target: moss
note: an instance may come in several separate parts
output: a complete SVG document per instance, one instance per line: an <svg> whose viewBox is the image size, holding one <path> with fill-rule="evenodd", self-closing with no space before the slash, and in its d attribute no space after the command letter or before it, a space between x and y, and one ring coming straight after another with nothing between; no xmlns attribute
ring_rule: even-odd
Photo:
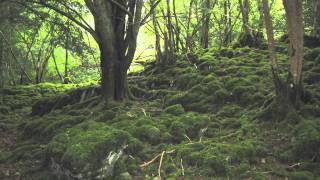
<svg viewBox="0 0 320 180"><path fill-rule="evenodd" d="M199 73L190 73L186 74L183 74L177 77L176 84L177 87L181 89L187 89L192 87L196 85L202 81L203 77L204 76L197 74Z"/></svg>
<svg viewBox="0 0 320 180"><path fill-rule="evenodd" d="M57 132L69 127L73 127L73 126L78 124L84 121L87 118L84 116L65 116L67 117L62 117L62 118L53 122L49 125L43 129L41 133L47 135L54 135L56 131Z"/></svg>
<svg viewBox="0 0 320 180"><path fill-rule="evenodd" d="M224 106L219 110L218 114L219 116L232 117L236 116L236 114L238 114L241 110L241 108L239 106L235 105L227 105L229 106Z"/></svg>
<svg viewBox="0 0 320 180"><path fill-rule="evenodd" d="M238 87L234 87L232 91L232 94L238 104L239 103L241 105L246 105L252 103L251 99L253 95L256 92L256 88L253 86L236 86Z"/></svg>
<svg viewBox="0 0 320 180"><path fill-rule="evenodd" d="M234 52L233 49L227 48L223 48L225 49L221 49L219 52L219 53L216 54L219 56L231 58L234 56Z"/></svg>
<svg viewBox="0 0 320 180"><path fill-rule="evenodd" d="M170 133L172 136L174 142L180 142L187 137L185 137L186 133L186 128L185 124L179 121L175 121L173 122L172 122L169 128Z"/></svg>
<svg viewBox="0 0 320 180"><path fill-rule="evenodd" d="M307 105L304 105L301 109L301 113L306 117L319 117L320 115L320 109L319 105L315 104L311 104Z"/></svg>
<svg viewBox="0 0 320 180"><path fill-rule="evenodd" d="M149 143L153 145L158 144L160 141L161 135L161 131L156 127L149 125L142 125L141 127L137 127L135 134L134 132L135 136L136 137L142 141L148 142Z"/></svg>
<svg viewBox="0 0 320 180"><path fill-rule="evenodd" d="M320 73L309 72L305 72L304 74L304 78L303 78L305 83L310 84L316 84L320 82Z"/></svg>
<svg viewBox="0 0 320 180"><path fill-rule="evenodd" d="M315 155L320 153L319 151L320 143L320 125L319 121L315 120L303 120L295 129L296 142L294 143L293 152L294 157L298 160L301 159L312 159ZM316 156L316 157L315 161L320 162L320 158Z"/></svg>
<svg viewBox="0 0 320 180"><path fill-rule="evenodd" d="M183 106L180 104L175 104L177 105L173 105L166 108L165 111L167 113L175 115L180 115L184 113L185 112Z"/></svg>
<svg viewBox="0 0 320 180"><path fill-rule="evenodd" d="M106 110L98 114L96 118L95 119L96 121L101 122L106 122L114 119L115 118L117 113L115 111L111 110Z"/></svg>
<svg viewBox="0 0 320 180"><path fill-rule="evenodd" d="M225 89L220 89L216 91L215 90L214 94L216 98L216 101L219 102L223 103L227 102L231 100L231 93L229 92Z"/></svg>
<svg viewBox="0 0 320 180"><path fill-rule="evenodd" d="M10 110L11 110L10 107L6 106L0 106L0 114L4 114L5 115L9 114Z"/></svg>
<svg viewBox="0 0 320 180"><path fill-rule="evenodd" d="M107 156L109 152L114 151L118 151L123 145L128 144L126 151L133 153L138 153L141 149L141 143L126 132L119 130L113 128L103 123L90 121L78 125L56 135L53 139L49 144L47 150L47 157L53 157L70 170L80 172L85 166L89 166L88 170L92 171L98 168L102 160Z"/></svg>
<svg viewBox="0 0 320 180"><path fill-rule="evenodd" d="M305 171L296 171L298 172L293 172L288 174L290 180L314 180L315 178L311 172Z"/></svg>
<svg viewBox="0 0 320 180"><path fill-rule="evenodd" d="M66 106L68 105L72 105L77 103L82 102L94 96L96 96L100 93L100 89L94 86L92 87L87 87L81 88L74 90L71 91L66 94L50 97L42 99L35 103L32 107L32 115L40 115L40 116L48 113L55 109L61 109Z"/></svg>
<svg viewBox="0 0 320 180"><path fill-rule="evenodd" d="M129 86L129 89L132 94L136 97L143 98L149 97L149 91L147 91L147 90L140 87L136 85L133 85Z"/></svg>
<svg viewBox="0 0 320 180"><path fill-rule="evenodd" d="M231 118L227 118L223 120L222 121L221 123L224 128L226 128L237 129L241 127L241 122L237 119Z"/></svg>
<svg viewBox="0 0 320 180"><path fill-rule="evenodd" d="M247 80L243 78L233 78L231 79L225 83L225 86L227 90L232 90L237 87L242 86L250 86L253 84Z"/></svg>
<svg viewBox="0 0 320 180"><path fill-rule="evenodd" d="M177 156L183 158L185 163L193 167L199 167L201 175L202 173L206 177L214 177L219 176L224 177L231 173L228 164L238 164L242 162L246 162L246 158L251 158L255 156L255 143L248 141L248 142L231 145L232 144L227 144L211 142L197 143L184 144L177 147Z"/></svg>

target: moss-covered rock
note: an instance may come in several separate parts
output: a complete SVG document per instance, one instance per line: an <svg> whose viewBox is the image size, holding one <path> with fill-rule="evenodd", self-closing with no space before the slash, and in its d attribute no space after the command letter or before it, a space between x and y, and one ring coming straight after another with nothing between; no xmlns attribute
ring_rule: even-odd
<svg viewBox="0 0 320 180"><path fill-rule="evenodd" d="M185 112L183 106L180 104L175 104L177 105L173 105L166 108L165 111L167 113L175 115L180 115L184 113Z"/></svg>
<svg viewBox="0 0 320 180"><path fill-rule="evenodd" d="M124 151L134 154L138 153L141 149L141 142L131 136L127 132L115 129L103 123L90 121L78 125L64 131L55 136L48 146L47 151L47 157L53 158L60 164L71 171L76 174L80 173L85 176L90 177L90 172L93 173L100 167L103 159L111 152L116 152L124 146L127 145L129 146Z"/></svg>

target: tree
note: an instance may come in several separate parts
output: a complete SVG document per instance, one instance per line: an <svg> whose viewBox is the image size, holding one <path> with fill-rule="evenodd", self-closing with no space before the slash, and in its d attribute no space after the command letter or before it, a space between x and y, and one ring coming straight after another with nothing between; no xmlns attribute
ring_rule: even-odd
<svg viewBox="0 0 320 180"><path fill-rule="evenodd" d="M312 3L313 7L313 35L317 37L318 38L320 38L320 1L318 0L313 0L313 5Z"/></svg>
<svg viewBox="0 0 320 180"><path fill-rule="evenodd" d="M90 11L93 15L95 23L95 31L94 36L99 46L101 53L102 83L103 94L106 100L107 101L114 100L121 101L127 98L127 71L129 68L133 59L136 48L137 37L141 23L143 0L131 1L127 0L113 1L97 1L85 0L86 4Z"/></svg>
<svg viewBox="0 0 320 180"><path fill-rule="evenodd" d="M200 35L200 41L202 48L207 49L209 46L209 32L210 28L209 26L211 13L210 12L210 7L211 5L210 0L202 0L201 4L202 6L202 23Z"/></svg>
<svg viewBox="0 0 320 180"><path fill-rule="evenodd" d="M301 78L302 76L303 54L303 38L304 30L303 23L302 0L282 0L285 8L288 27L289 37L290 42L289 49L289 58L291 62L289 75L288 80L289 78L289 84L290 88L289 93L289 98L290 102L297 106L300 102L301 93L302 89L302 82Z"/></svg>
<svg viewBox="0 0 320 180"><path fill-rule="evenodd" d="M143 20L142 17L142 9L144 2L143 0L138 0L134 1L128 0L120 0L116 1L112 0L108 1L98 0L85 0L84 4L77 1L46 1L40 0L38 1L28 0L27 3L23 2L26 6L35 5L41 5L54 11L67 18L91 34L99 46L100 52L100 62L102 78L101 79L102 92L105 102L114 101L122 101L128 98L127 75L127 71L130 66L133 59L136 48L137 35L138 35L140 26ZM93 16L94 20L95 28L94 30L85 20L82 13L84 8L87 8Z"/></svg>
<svg viewBox="0 0 320 180"><path fill-rule="evenodd" d="M225 46L226 46L231 43L232 39L232 17L231 4L230 0L224 0L224 22L225 24L223 42L222 44Z"/></svg>
<svg viewBox="0 0 320 180"><path fill-rule="evenodd" d="M270 114L275 118L282 119L286 118L289 112L295 112L299 107L301 103L302 97L302 84L301 75L303 59L303 25L302 8L302 4L301 0L282 0L285 8L287 20L289 36L290 41L289 50L290 70L289 68L288 76L286 81L280 78L280 74L278 68L275 46L273 27L272 22L268 0L262 0L263 12L267 33L268 41L268 46L270 54L272 69L273 79L275 88L276 96L265 113Z"/></svg>
<svg viewBox="0 0 320 180"><path fill-rule="evenodd" d="M265 20L265 23L267 32L268 44L268 48L270 53L272 68L274 82L277 83L278 83L278 66L276 54L275 44L273 28L273 25L271 17L269 5L268 0L262 0L263 8L263 14L260 15L263 16ZM278 85L276 83L276 88Z"/></svg>

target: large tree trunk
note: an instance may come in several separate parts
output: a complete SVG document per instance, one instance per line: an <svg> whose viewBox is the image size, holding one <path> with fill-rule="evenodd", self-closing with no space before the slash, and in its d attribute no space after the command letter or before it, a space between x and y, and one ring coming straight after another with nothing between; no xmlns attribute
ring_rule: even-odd
<svg viewBox="0 0 320 180"><path fill-rule="evenodd" d="M115 83L114 70L115 62L118 57L115 47L115 35L112 20L111 21L112 14L112 10L110 2L106 1L96 1L95 10L95 25L98 38L98 42L100 51L100 59L102 74L101 85L104 98L107 102L110 101L115 100Z"/></svg>
<svg viewBox="0 0 320 180"><path fill-rule="evenodd" d="M92 1L86 0L86 4L94 16L95 26L95 39L99 45L101 62L101 72L102 76L101 81L102 90L104 99L107 103L111 101L121 101L126 100L128 96L127 73L133 59L136 48L137 37L141 23L141 12L143 5L143 0L131 1L124 0L112 1Z"/></svg>

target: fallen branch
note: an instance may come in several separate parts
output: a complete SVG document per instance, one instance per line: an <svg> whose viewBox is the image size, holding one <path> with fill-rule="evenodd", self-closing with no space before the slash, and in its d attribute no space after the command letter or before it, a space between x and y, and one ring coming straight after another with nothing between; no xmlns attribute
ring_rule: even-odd
<svg viewBox="0 0 320 180"><path fill-rule="evenodd" d="M141 165L140 164L140 168L144 168L148 166L154 162L160 157L160 160L158 168L158 177L161 177L161 168L163 160L163 158L165 154L166 152L166 154L170 154L176 151L175 150L174 148L173 150L169 151L164 151L161 153L160 153L148 162L146 162Z"/></svg>
<svg viewBox="0 0 320 180"><path fill-rule="evenodd" d="M163 158L164 155L166 151L163 151L161 155L160 161L158 169L158 176L161 177L161 169Z"/></svg>
<svg viewBox="0 0 320 180"><path fill-rule="evenodd" d="M303 164L301 163L297 163L292 165L291 164L288 168L287 166L287 170L294 170L298 168Z"/></svg>
<svg viewBox="0 0 320 180"><path fill-rule="evenodd" d="M145 164L140 165L140 168L142 168L146 167L151 164L155 161L160 157L162 153L159 154L153 158L153 159L148 162L143 163Z"/></svg>
<svg viewBox="0 0 320 180"><path fill-rule="evenodd" d="M180 166L181 164L182 176L184 176L185 175L183 163L183 161L181 157Z"/></svg>
<svg viewBox="0 0 320 180"><path fill-rule="evenodd" d="M184 135L191 143L192 141L185 133Z"/></svg>

